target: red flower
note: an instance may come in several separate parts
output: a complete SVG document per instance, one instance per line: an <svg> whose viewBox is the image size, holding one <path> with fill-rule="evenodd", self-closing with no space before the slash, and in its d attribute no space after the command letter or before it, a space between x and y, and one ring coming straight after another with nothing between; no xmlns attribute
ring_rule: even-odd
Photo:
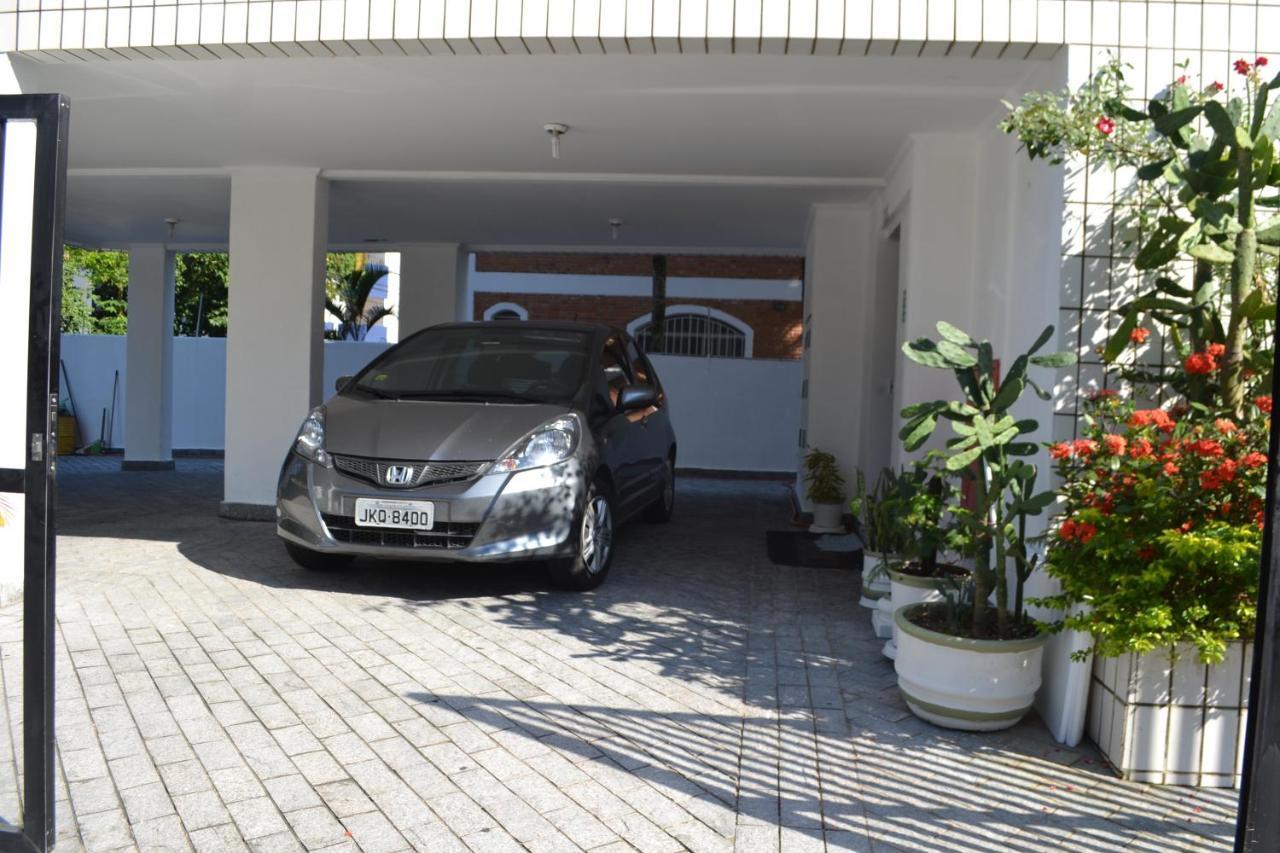
<svg viewBox="0 0 1280 853"><path fill-rule="evenodd" d="M1220 92L1226 87L1221 82L1213 81L1210 88L1216 92Z"/></svg>
<svg viewBox="0 0 1280 853"><path fill-rule="evenodd" d="M1225 435L1229 435L1238 431L1238 426L1231 420L1223 418L1219 418L1214 421L1215 426L1218 431Z"/></svg>
<svg viewBox="0 0 1280 853"><path fill-rule="evenodd" d="M1149 330L1142 328L1136 328L1130 332L1130 341L1135 344L1141 345L1146 341L1150 334Z"/></svg>
<svg viewBox="0 0 1280 853"><path fill-rule="evenodd" d="M1206 352L1215 359L1223 357L1226 353L1226 346L1221 343L1212 343L1207 347Z"/></svg>
<svg viewBox="0 0 1280 853"><path fill-rule="evenodd" d="M1135 440L1130 444L1129 451L1129 456L1134 459L1139 459L1151 457L1153 452L1153 445L1146 439L1140 438Z"/></svg>
<svg viewBox="0 0 1280 853"><path fill-rule="evenodd" d="M1182 75L1177 78L1176 83L1179 85L1185 85L1187 80L1187 75Z"/></svg>
<svg viewBox="0 0 1280 853"><path fill-rule="evenodd" d="M1184 368L1188 374L1197 375L1206 375L1214 372L1218 370L1218 366L1213 356L1207 352L1199 352L1189 355L1184 362Z"/></svg>
<svg viewBox="0 0 1280 853"><path fill-rule="evenodd" d="M1105 136L1110 136L1114 131L1116 126L1114 120L1105 116L1101 116L1094 127Z"/></svg>
<svg viewBox="0 0 1280 853"><path fill-rule="evenodd" d="M1236 463L1232 460L1226 460L1214 469L1201 473L1199 480L1202 488L1209 490L1215 490L1227 483L1234 481L1236 474Z"/></svg>
<svg viewBox="0 0 1280 853"><path fill-rule="evenodd" d="M1076 540L1083 544L1087 544L1097 534L1097 527L1086 522L1078 522L1073 519L1068 519L1062 523L1059 532L1059 537L1065 541Z"/></svg>
<svg viewBox="0 0 1280 853"><path fill-rule="evenodd" d="M1266 66L1268 63L1268 59L1264 56L1258 56L1255 61L1255 67L1260 68Z"/></svg>
<svg viewBox="0 0 1280 853"><path fill-rule="evenodd" d="M1166 476L1174 476L1178 474L1180 470L1179 467L1172 462L1166 462L1163 467L1163 471Z"/></svg>
<svg viewBox="0 0 1280 853"><path fill-rule="evenodd" d="M1272 397L1268 395L1264 395L1253 398L1254 405L1260 410L1268 414L1272 413Z"/></svg>
<svg viewBox="0 0 1280 853"><path fill-rule="evenodd" d="M1168 413L1161 409L1151 409L1149 410L1138 410L1133 413L1129 422L1129 426L1134 427L1154 426L1165 432L1171 432L1175 426L1175 422Z"/></svg>
<svg viewBox="0 0 1280 853"><path fill-rule="evenodd" d="M1072 449L1070 444L1066 442L1059 442L1051 447L1049 453L1051 458L1061 460L1070 458L1072 454Z"/></svg>
<svg viewBox="0 0 1280 853"><path fill-rule="evenodd" d="M1117 456L1124 454L1126 447L1126 439L1122 436L1111 434L1103 436L1103 440L1109 454Z"/></svg>
<svg viewBox="0 0 1280 853"><path fill-rule="evenodd" d="M1119 393L1116 389L1104 388L1091 391L1087 396L1087 400L1094 402L1105 399L1119 397Z"/></svg>
<svg viewBox="0 0 1280 853"><path fill-rule="evenodd" d="M1092 455L1097 450L1097 442L1092 440L1084 439L1078 439L1072 442L1072 451L1075 456L1085 459Z"/></svg>
<svg viewBox="0 0 1280 853"><path fill-rule="evenodd" d="M1245 468L1254 468L1263 466L1267 464L1267 458L1266 454L1254 451L1248 454L1242 458L1241 463Z"/></svg>
<svg viewBox="0 0 1280 853"><path fill-rule="evenodd" d="M1245 75L1249 74L1251 67L1249 63L1241 57L1233 63L1233 67L1236 72L1241 75Z"/></svg>
<svg viewBox="0 0 1280 853"><path fill-rule="evenodd" d="M1086 544L1093 539L1097 532L1097 527L1086 522L1082 522L1078 526L1077 538L1082 544Z"/></svg>
<svg viewBox="0 0 1280 853"><path fill-rule="evenodd" d="M1224 449L1218 441L1210 439L1200 439L1195 441L1187 442L1186 449L1199 455L1208 458L1219 458L1225 455Z"/></svg>
<svg viewBox="0 0 1280 853"><path fill-rule="evenodd" d="M1144 561L1150 561L1154 559L1156 555L1156 549L1152 546L1148 545L1141 548L1138 553L1139 558Z"/></svg>

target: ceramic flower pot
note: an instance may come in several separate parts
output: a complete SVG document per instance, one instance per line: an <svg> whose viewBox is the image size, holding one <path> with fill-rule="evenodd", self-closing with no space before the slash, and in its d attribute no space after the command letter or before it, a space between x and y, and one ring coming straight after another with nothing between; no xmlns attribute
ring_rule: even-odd
<svg viewBox="0 0 1280 853"><path fill-rule="evenodd" d="M974 731L995 731L1012 727L1029 711L1040 686L1043 650L1047 635L1015 640L979 640L948 635L914 624L910 617L928 604L914 604L896 611L894 617L897 630L897 655L895 663L900 691L910 710L920 718L946 728Z"/></svg>
<svg viewBox="0 0 1280 853"><path fill-rule="evenodd" d="M912 604L942 600L942 595L938 589L939 579L908 574L891 568L888 572L891 588L890 595L880 600L881 607L887 611L887 621L891 631L881 652L889 659L894 660L897 654L897 632L893 616L897 610Z"/></svg>
<svg viewBox="0 0 1280 853"><path fill-rule="evenodd" d="M862 576L862 589L860 601L861 606L869 608L875 608L879 599L888 595L890 591L890 582L887 572L880 569L883 559L879 556L864 551L864 558Z"/></svg>
<svg viewBox="0 0 1280 853"><path fill-rule="evenodd" d="M844 519L844 503L819 503L815 502L813 506L813 520L809 528L811 532L824 533L845 533Z"/></svg>

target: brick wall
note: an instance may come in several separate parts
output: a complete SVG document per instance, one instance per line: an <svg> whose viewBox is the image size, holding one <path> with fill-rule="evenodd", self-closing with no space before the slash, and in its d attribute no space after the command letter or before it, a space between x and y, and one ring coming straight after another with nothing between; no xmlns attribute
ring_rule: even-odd
<svg viewBox="0 0 1280 853"><path fill-rule="evenodd" d="M476 256L476 272L533 273L567 275L586 275L651 276L653 271L652 256L640 254L578 253L496 253L478 252ZM803 279L804 259L800 257L705 255L667 255L667 274L669 278L704 278L794 280Z"/></svg>
<svg viewBox="0 0 1280 853"><path fill-rule="evenodd" d="M648 297L483 292L474 295L474 317L481 319L490 306L504 302L514 303L526 309L531 320L571 320L606 323L623 328L638 317L650 313L653 304ZM752 299L703 299L680 297L677 304L710 307L731 315L751 327L753 334L753 358L798 359L802 356L802 302Z"/></svg>

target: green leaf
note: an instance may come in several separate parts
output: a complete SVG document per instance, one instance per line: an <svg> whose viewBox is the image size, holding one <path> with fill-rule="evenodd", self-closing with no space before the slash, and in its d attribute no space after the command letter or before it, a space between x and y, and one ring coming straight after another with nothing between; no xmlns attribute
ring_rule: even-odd
<svg viewBox="0 0 1280 853"><path fill-rule="evenodd" d="M949 340L944 340L937 342L937 352L949 361L948 365L954 369L969 368L976 366L978 362L974 356L963 348Z"/></svg>
<svg viewBox="0 0 1280 853"><path fill-rule="evenodd" d="M1228 264L1234 261L1234 253L1213 242L1204 242L1191 247L1186 251L1193 257L1199 258L1213 263Z"/></svg>
<svg viewBox="0 0 1280 853"><path fill-rule="evenodd" d="M1196 119L1202 111L1202 106L1192 106L1176 110L1160 116L1154 119L1153 125L1157 132L1168 137L1173 136L1176 132ZM1215 103L1210 100L1210 104Z"/></svg>
<svg viewBox="0 0 1280 853"><path fill-rule="evenodd" d="M1234 137L1235 143L1238 148L1249 150L1253 149L1253 140L1246 129L1241 127L1234 127Z"/></svg>
<svg viewBox="0 0 1280 853"><path fill-rule="evenodd" d="M1137 178L1142 181L1151 181L1160 177L1164 172L1167 165L1171 162L1172 158L1167 158L1159 161L1147 164L1137 169L1136 174Z"/></svg>
<svg viewBox="0 0 1280 853"><path fill-rule="evenodd" d="M920 415L939 412L946 408L948 404L944 401L933 401L913 404L902 409L900 413L901 417L908 419L914 419Z"/></svg>
<svg viewBox="0 0 1280 853"><path fill-rule="evenodd" d="M1173 233L1165 229L1155 231L1139 251L1135 259L1135 266L1139 269L1156 269L1164 266L1172 261L1177 257L1178 251L1177 241L1181 231Z"/></svg>
<svg viewBox="0 0 1280 853"><path fill-rule="evenodd" d="M1280 247L1280 218L1279 216L1266 227L1257 232L1256 237L1258 242L1265 245Z"/></svg>
<svg viewBox="0 0 1280 853"><path fill-rule="evenodd" d="M1214 131L1224 138L1230 140L1234 139L1236 128L1235 123L1222 104L1214 100L1208 100L1204 106L1204 113Z"/></svg>
<svg viewBox="0 0 1280 853"><path fill-rule="evenodd" d="M995 434L992 429L991 424L984 418L975 418L972 424L974 428L974 434L980 447L983 449L989 448L995 444Z"/></svg>
<svg viewBox="0 0 1280 853"><path fill-rule="evenodd" d="M936 325L937 330L943 339L964 347L976 347L977 343L966 333L946 321L939 321Z"/></svg>
<svg viewBox="0 0 1280 853"><path fill-rule="evenodd" d="M992 402L992 409L998 412L1005 411L1017 402L1025 388L1025 379L1009 377L1002 384L999 391Z"/></svg>
<svg viewBox="0 0 1280 853"><path fill-rule="evenodd" d="M1068 352L1058 352L1053 354L1032 356L1029 360L1033 364L1044 367L1057 368L1065 367L1076 363L1077 357L1074 353Z"/></svg>
<svg viewBox="0 0 1280 853"><path fill-rule="evenodd" d="M1034 354L1052 339L1054 329L1054 325L1049 325L1039 335L1028 351L1028 355Z"/></svg>
<svg viewBox="0 0 1280 853"><path fill-rule="evenodd" d="M908 342L903 345L903 352L908 358L917 363L927 367L946 369L952 369L953 366L945 356L938 352L937 345L932 341L926 338L921 338L914 341Z"/></svg>
<svg viewBox="0 0 1280 853"><path fill-rule="evenodd" d="M1137 327L1139 320L1139 312L1135 309L1131 308L1123 317L1118 329L1108 342L1102 356L1103 361L1109 363L1114 362L1130 343L1130 335Z"/></svg>
<svg viewBox="0 0 1280 853"><path fill-rule="evenodd" d="M1033 389L1039 399L1043 401L1049 401L1052 395L1033 380L1029 379L1027 381L1029 386Z"/></svg>
<svg viewBox="0 0 1280 853"><path fill-rule="evenodd" d="M1014 442L1005 446L1004 452L1008 455L1019 456L1031 456L1037 453L1039 449L1036 444L1029 442Z"/></svg>
<svg viewBox="0 0 1280 853"><path fill-rule="evenodd" d="M976 447L951 456L946 460L945 467L948 471L957 472L967 467L980 457L982 453L982 448Z"/></svg>
<svg viewBox="0 0 1280 853"><path fill-rule="evenodd" d="M1152 99L1148 105L1148 114L1152 119L1156 119L1168 114L1168 108L1162 101Z"/></svg>
<svg viewBox="0 0 1280 853"><path fill-rule="evenodd" d="M911 451L918 449L933 433L937 420L935 416L930 415L908 422L899 433L899 437L902 441L905 449Z"/></svg>
<svg viewBox="0 0 1280 853"><path fill-rule="evenodd" d="M1274 141L1280 141L1280 99L1270 107L1271 108L1260 127L1260 134Z"/></svg>

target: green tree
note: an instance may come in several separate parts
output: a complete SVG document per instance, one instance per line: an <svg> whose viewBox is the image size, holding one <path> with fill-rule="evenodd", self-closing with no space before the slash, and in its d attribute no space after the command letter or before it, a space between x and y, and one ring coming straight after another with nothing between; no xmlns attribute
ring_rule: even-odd
<svg viewBox="0 0 1280 853"><path fill-rule="evenodd" d="M326 295L325 308L339 320L338 328L327 336L340 340L362 340L370 329L383 318L394 314L391 309L381 304L373 306L368 305L370 295L374 287L388 271L380 266L362 266L342 275L332 289L333 296Z"/></svg>
<svg viewBox="0 0 1280 853"><path fill-rule="evenodd" d="M61 295L61 311L60 332L82 334L91 332L93 328L91 305L88 294L75 283L75 270L64 263L62 276Z"/></svg>
<svg viewBox="0 0 1280 853"><path fill-rule="evenodd" d="M174 334L181 336L225 337L227 333L229 256L224 253L203 252L178 254L176 266Z"/></svg>
<svg viewBox="0 0 1280 853"><path fill-rule="evenodd" d="M91 310L92 314L90 332L97 334L124 335L127 331L127 306L128 256L126 252L96 250L67 246L64 250L64 276L69 273L73 278L78 273L88 280L90 287Z"/></svg>

